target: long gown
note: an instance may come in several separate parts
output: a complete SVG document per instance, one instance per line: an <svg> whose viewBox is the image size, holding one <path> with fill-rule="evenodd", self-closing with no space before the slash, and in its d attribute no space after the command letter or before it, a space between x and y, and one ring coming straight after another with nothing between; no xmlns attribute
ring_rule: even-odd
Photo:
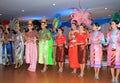
<svg viewBox="0 0 120 83"><path fill-rule="evenodd" d="M40 31L39 34L39 40L40 38L39 44L39 48L38 46L39 50L39 56L38 63L43 64L49 65L53 65L52 52L52 46L53 42L51 34L49 30L48 29L44 29ZM48 34L50 36L50 40L45 40L45 37L46 39Z"/></svg>
<svg viewBox="0 0 120 83"><path fill-rule="evenodd" d="M75 37L76 35L77 44L78 56L78 60L79 64L82 64L87 62L87 51L86 53L87 50L86 45L88 36L87 35L84 31L83 33L76 33Z"/></svg>
<svg viewBox="0 0 120 83"><path fill-rule="evenodd" d="M24 40L23 40L23 37L21 32L18 32L17 34L16 33L14 37L16 40L19 40L14 42L14 52L15 54L14 54L14 60L15 60L15 63L19 63L21 65L23 64L23 54L24 54ZM20 42L19 42L20 41Z"/></svg>
<svg viewBox="0 0 120 83"><path fill-rule="evenodd" d="M26 35L27 38L25 44L25 53L26 63L30 64L29 69L28 67L28 71L35 72L36 71L37 59L37 45L36 41L37 33L34 31L30 31L32 32L27 32ZM31 39L31 38L35 40L29 40L29 38Z"/></svg>
<svg viewBox="0 0 120 83"><path fill-rule="evenodd" d="M105 41L104 42L104 37L103 33L102 33L98 31L96 32L90 33L90 38L89 36L90 44L91 44L90 47L90 63L91 67L95 67L100 68L102 64L102 56L103 56L102 52L103 54L102 49L102 45ZM96 40L97 41L101 42L99 44L95 44Z"/></svg>
<svg viewBox="0 0 120 83"><path fill-rule="evenodd" d="M108 52L107 57L107 64L108 66L113 68L120 69L120 31L118 30L113 30L107 34L107 42L109 46L108 47L107 54Z"/></svg>
<svg viewBox="0 0 120 83"><path fill-rule="evenodd" d="M76 46L77 42L75 38L75 32L72 36L73 39L69 40L69 43L68 56L70 68L79 68L80 66L78 62L78 57L77 53L78 55L77 50L77 44Z"/></svg>

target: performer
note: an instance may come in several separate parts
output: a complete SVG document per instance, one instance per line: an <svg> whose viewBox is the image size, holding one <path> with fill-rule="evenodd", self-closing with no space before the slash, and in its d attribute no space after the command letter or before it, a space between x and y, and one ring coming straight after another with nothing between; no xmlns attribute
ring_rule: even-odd
<svg viewBox="0 0 120 83"><path fill-rule="evenodd" d="M15 55L14 53L15 64L15 68L16 68L20 67L23 63L23 59L24 49L24 42L22 34L20 31L20 29L19 24L16 24L16 29L15 27L16 34L14 36L14 51Z"/></svg>
<svg viewBox="0 0 120 83"><path fill-rule="evenodd" d="M104 42L104 37L103 33L102 33L98 31L99 25L98 23L94 23L93 26L93 31L95 32L91 32L89 38L89 40L91 45L90 46L90 61L91 67L94 67L95 76L95 80L96 78L98 81L99 77L99 72L101 67L102 61L102 55L103 57L102 50L102 45L105 41Z"/></svg>
<svg viewBox="0 0 120 83"><path fill-rule="evenodd" d="M78 61L80 65L80 69L81 71L79 77L83 77L84 75L85 64L87 60L86 55L86 49L87 51L86 47L88 42L87 39L88 38L87 34L84 30L84 28L81 24L79 27L79 33L76 33L75 37L76 36L77 43L78 55Z"/></svg>
<svg viewBox="0 0 120 83"><path fill-rule="evenodd" d="M1 25L0 27L0 64L2 64L2 52L3 48L2 50L3 46L2 48L4 39L3 31L3 27Z"/></svg>
<svg viewBox="0 0 120 83"><path fill-rule="evenodd" d="M70 68L74 69L73 70L72 73L76 73L77 72L77 68L79 68L80 67L78 61L77 48L76 43L77 45L76 37L75 39L75 34L79 32L77 29L77 21L75 20L74 19L71 25L71 29L72 28L70 32L69 33L69 43L68 56Z"/></svg>
<svg viewBox="0 0 120 83"><path fill-rule="evenodd" d="M120 71L120 46L119 48L120 44L120 32L117 28L117 26L119 22L118 22L115 20L114 19L111 23L111 26L112 30L108 32L107 37L108 50L107 53L108 54L107 57L107 65L111 68L112 82L113 83L118 83L118 79Z"/></svg>
<svg viewBox="0 0 120 83"><path fill-rule="evenodd" d="M52 54L52 46L53 42L51 33L50 32L46 27L47 27L47 20L44 16L44 18L42 18L41 22L41 26L42 30L39 31L39 62L40 64L44 64L44 66L42 70L41 71L41 72L45 72L47 69L47 65L53 65Z"/></svg>
<svg viewBox="0 0 120 83"><path fill-rule="evenodd" d="M53 44L56 44L55 39L55 38L57 34L57 29L53 27L52 30L52 34ZM53 45L53 59L55 66L56 64L56 59L55 61L56 56L55 58L56 54L56 46Z"/></svg>
<svg viewBox="0 0 120 83"><path fill-rule="evenodd" d="M31 29L35 28L34 27L33 24L29 24L28 27L29 31L25 34L25 53L26 63L30 64L29 69L28 67L28 71L35 72L36 71L37 59L37 46L36 42L37 38L37 33Z"/></svg>
<svg viewBox="0 0 120 83"><path fill-rule="evenodd" d="M63 72L63 68L65 59L65 53L64 55L66 41L66 37L63 35L63 31L64 31L63 27L62 27L58 29L58 33L56 37L56 46L57 44L56 51L56 60L58 64L59 69L58 72Z"/></svg>
<svg viewBox="0 0 120 83"><path fill-rule="evenodd" d="M10 33L10 28L6 27L5 30L4 35L4 39L3 48L2 57L3 65L6 65L7 66L12 64L12 35Z"/></svg>

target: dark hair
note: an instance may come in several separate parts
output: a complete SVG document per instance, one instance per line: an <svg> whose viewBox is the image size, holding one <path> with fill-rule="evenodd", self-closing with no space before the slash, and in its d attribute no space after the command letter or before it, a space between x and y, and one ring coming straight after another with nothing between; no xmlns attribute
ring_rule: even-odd
<svg viewBox="0 0 120 83"><path fill-rule="evenodd" d="M58 28L62 30L62 32L64 32L64 28L65 27L61 26Z"/></svg>
<svg viewBox="0 0 120 83"><path fill-rule="evenodd" d="M73 25L74 23L77 27L77 22L78 24L77 20L73 20L72 23Z"/></svg>
<svg viewBox="0 0 120 83"><path fill-rule="evenodd" d="M116 22L114 23L119 24L119 21L117 20L112 20L112 22Z"/></svg>
<svg viewBox="0 0 120 83"><path fill-rule="evenodd" d="M98 27L101 26L97 23L94 23L92 24Z"/></svg>
<svg viewBox="0 0 120 83"><path fill-rule="evenodd" d="M84 26L82 27L86 28L86 24L85 23L81 23L80 27L81 26Z"/></svg>

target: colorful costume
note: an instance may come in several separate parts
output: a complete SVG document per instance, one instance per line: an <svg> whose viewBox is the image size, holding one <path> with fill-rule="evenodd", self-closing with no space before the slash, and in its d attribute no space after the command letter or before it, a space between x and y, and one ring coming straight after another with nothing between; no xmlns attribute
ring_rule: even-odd
<svg viewBox="0 0 120 83"><path fill-rule="evenodd" d="M113 68L115 68L120 69L120 31L118 30L113 30L107 34L107 42L109 46L108 45L108 49L107 54L108 52L107 59L107 65Z"/></svg>
<svg viewBox="0 0 120 83"><path fill-rule="evenodd" d="M49 30L48 29L44 29L39 32L39 37L40 41L39 42L39 61L37 61L41 64L53 65L52 54L52 46L53 42L51 34ZM45 40L49 34L50 38L50 40Z"/></svg>
<svg viewBox="0 0 120 83"><path fill-rule="evenodd" d="M5 43L4 41L3 46L2 57L3 65L8 65L12 64L13 61L11 60L13 59L12 52L12 44L11 40L12 38L11 34L6 34L4 35Z"/></svg>
<svg viewBox="0 0 120 83"><path fill-rule="evenodd" d="M15 52L14 57L15 63L19 63L21 66L23 64L23 60L24 48L24 42L23 37L21 32L17 32L19 33L15 34L14 38L17 40L14 42L14 54Z"/></svg>
<svg viewBox="0 0 120 83"><path fill-rule="evenodd" d="M78 31L74 32L74 34L72 34L72 38L73 39L69 40L69 47L68 52L68 56L70 67L71 68L79 68L80 67L78 61L78 57L77 53L78 55L77 50L77 45L76 47L77 42L75 38L75 33Z"/></svg>
<svg viewBox="0 0 120 83"><path fill-rule="evenodd" d="M85 62L87 61L86 54L86 48L87 38L88 38L86 33L84 32L82 33L77 33L76 36L77 43L78 55L78 60L79 64L87 63Z"/></svg>
<svg viewBox="0 0 120 83"><path fill-rule="evenodd" d="M103 33L102 33L98 31L96 32L90 33L90 35L89 40L91 45L90 46L90 61L91 67L96 67L100 68L102 63L102 54L103 56L102 51L102 45L105 41L104 42L104 37ZM99 44L96 44L96 42L99 42Z"/></svg>
<svg viewBox="0 0 120 83"><path fill-rule="evenodd" d="M56 36L56 45L57 43L56 52L56 61L59 62L64 62L65 60L65 56L64 52L65 48L66 37L62 35L63 36Z"/></svg>
<svg viewBox="0 0 120 83"><path fill-rule="evenodd" d="M37 46L36 41L37 33L33 31L29 32L28 33L27 31L26 36L25 49L26 47L25 52L26 57L25 55L26 59L26 63L29 63L30 65L28 69L30 71L35 72L36 71L37 59Z"/></svg>

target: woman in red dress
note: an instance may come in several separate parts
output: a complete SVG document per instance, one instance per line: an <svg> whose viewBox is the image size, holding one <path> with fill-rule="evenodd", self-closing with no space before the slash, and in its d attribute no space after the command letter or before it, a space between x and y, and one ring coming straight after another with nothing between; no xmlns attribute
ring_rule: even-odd
<svg viewBox="0 0 120 83"><path fill-rule="evenodd" d="M81 26L79 26L79 33L76 33L77 46L78 48L77 47L78 51L78 61L80 65L80 68L81 72L79 76L79 77L83 77L84 74L85 64L87 60L86 55L86 46L88 42L87 39L88 38L87 34L84 30L84 28L81 24Z"/></svg>
<svg viewBox="0 0 120 83"><path fill-rule="evenodd" d="M63 72L63 67L65 59L64 56L65 58L64 53L66 41L66 38L63 34L64 29L63 28L59 28L61 29L58 29L58 33L56 37L56 47L57 45L56 50L56 60L58 64L59 68L59 71L57 72Z"/></svg>
<svg viewBox="0 0 120 83"><path fill-rule="evenodd" d="M71 31L69 33L69 43L68 56L70 67L71 68L73 69L72 73L76 73L78 67L79 68L80 67L78 62L77 49L76 43L77 43L75 36L76 33L78 33L77 26L77 21L76 20L72 22L71 27Z"/></svg>

